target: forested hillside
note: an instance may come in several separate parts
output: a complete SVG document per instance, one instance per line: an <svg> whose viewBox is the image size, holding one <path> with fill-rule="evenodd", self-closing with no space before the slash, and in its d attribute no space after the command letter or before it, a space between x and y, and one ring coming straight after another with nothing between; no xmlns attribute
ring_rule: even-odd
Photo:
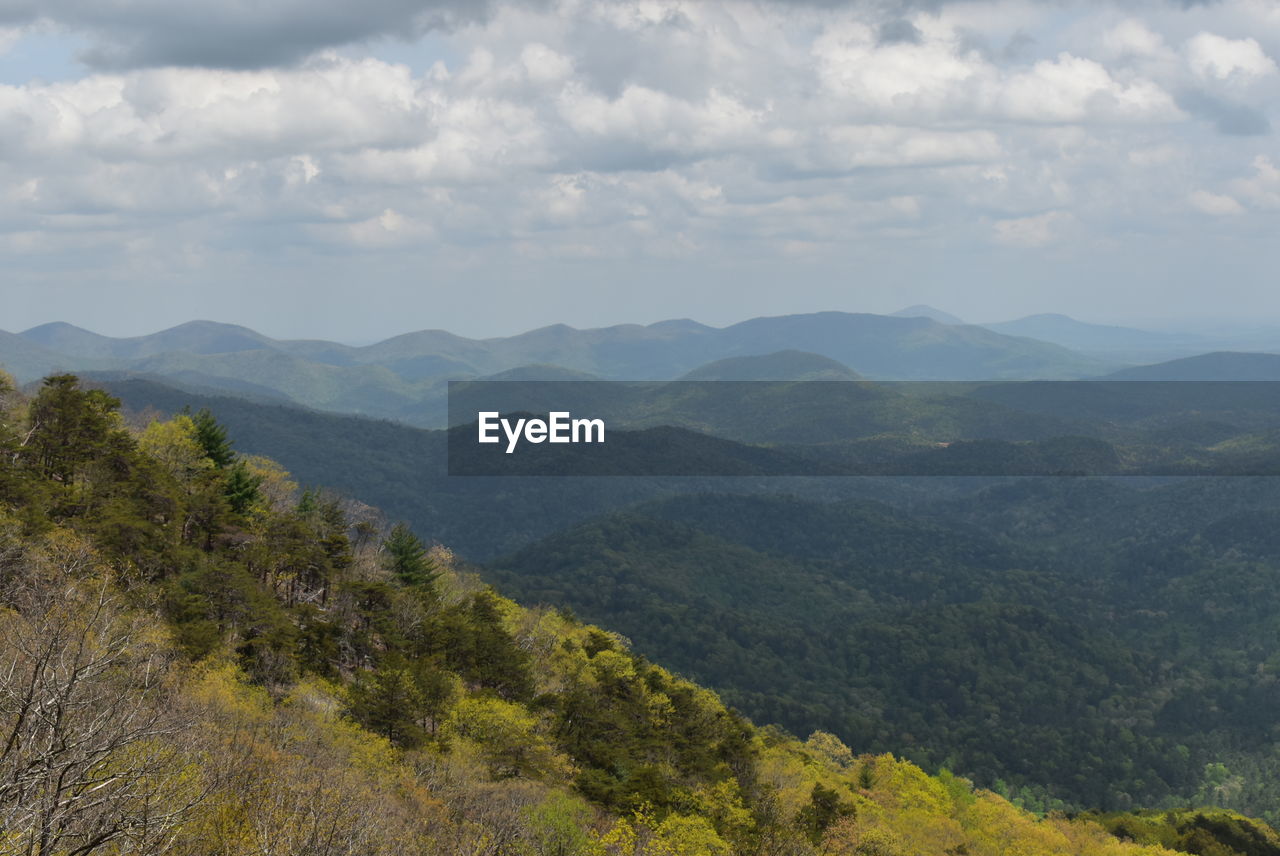
<svg viewBox="0 0 1280 856"><path fill-rule="evenodd" d="M412 523L417 531L487 565L480 573L525 602L566 606L631 638L641 652L713 686L748 715L804 733L821 727L860 747L902 753L933 770L944 765L1035 807L1125 808L1210 801L1275 818L1277 746L1268 715L1276 702L1270 616L1280 611L1272 580L1280 557L1274 532L1280 485L1267 478L1105 479L444 478L437 434L408 427L223 398L198 397L140 380L111 385L137 409L213 406L248 450L281 458L304 484L337 486ZM1207 390L1222 409L1187 413L1166 386L1117 383L1041 390L1036 384L1008 384L976 390L1020 407L1082 412L1124 431L1137 424L1152 437L1200 437L1199 448L1272 415L1270 399L1229 383Z"/></svg>
<svg viewBox="0 0 1280 856"><path fill-rule="evenodd" d="M877 503L834 503L775 496L689 495L653 502L580 525L495 562L488 578L525 601L568 604L584 617L617 628L643 652L715 687L749 715L799 729L821 727L858 746L900 751L927 767L949 766L1040 808L1093 806L1113 809L1211 800L1275 817L1275 760L1280 754L1270 713L1278 703L1275 653L1268 644L1280 604L1272 584L1280 554L1274 534L1276 491L1269 480L1200 480L1140 490L1106 481L1059 479L998 484L961 499L919 506L910 513Z"/></svg>
<svg viewBox="0 0 1280 856"><path fill-rule="evenodd" d="M621 638L550 608L523 609L459 570L446 550L427 547L404 526L387 526L372 508L322 493L301 492L272 461L237 454L216 417L204 411L126 428L111 397L60 375L27 401L6 385L0 395L0 725L0 852L7 854L494 854L698 856L705 854L1162 854L1170 847L1203 854L1280 853L1277 835L1263 824L1218 810L1162 818L1040 819L945 772L933 778L890 754L864 754L821 732L801 742L775 729L754 727L711 693L632 653ZM1144 844L1134 843L1125 823L1141 825Z"/></svg>

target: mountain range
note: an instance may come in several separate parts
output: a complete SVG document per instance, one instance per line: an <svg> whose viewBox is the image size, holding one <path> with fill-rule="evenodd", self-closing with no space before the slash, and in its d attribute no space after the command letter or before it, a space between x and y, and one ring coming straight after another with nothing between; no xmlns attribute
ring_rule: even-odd
<svg viewBox="0 0 1280 856"><path fill-rule="evenodd" d="M868 378L951 380L1085 377L1121 367L1050 343L1006 335L975 326L944 324L926 317L896 317L856 313L825 312L812 314L757 318L719 329L685 320L581 330L558 324L507 338L468 339L435 329L409 333L361 348L318 340L276 340L239 325L195 321L142 337L111 338L60 322L0 336L0 363L24 383L55 371L111 371L154 376L185 385L289 402L326 410L389 418L425 426L441 424L446 380L485 377L537 365L540 378L567 371L604 379L668 380L722 360L799 350L832 361L816 371L830 377L846 368Z"/></svg>

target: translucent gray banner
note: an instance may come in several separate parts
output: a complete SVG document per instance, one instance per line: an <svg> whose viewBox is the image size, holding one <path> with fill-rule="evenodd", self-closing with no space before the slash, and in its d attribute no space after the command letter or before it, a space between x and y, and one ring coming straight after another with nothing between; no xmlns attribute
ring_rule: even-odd
<svg viewBox="0 0 1280 856"><path fill-rule="evenodd" d="M993 382L727 381L710 380L643 383L600 381L470 381L449 383L448 472L454 476L822 476L1271 475L1280 473L1280 383L1265 381L1069 381Z"/></svg>

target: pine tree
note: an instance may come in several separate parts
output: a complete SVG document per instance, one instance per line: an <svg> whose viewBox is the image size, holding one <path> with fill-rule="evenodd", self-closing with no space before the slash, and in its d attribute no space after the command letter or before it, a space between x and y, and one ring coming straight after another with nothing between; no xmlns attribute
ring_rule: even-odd
<svg viewBox="0 0 1280 856"><path fill-rule="evenodd" d="M203 408L191 417L195 427L197 439L207 456L219 470L228 467L235 461L235 454L228 438L226 428L218 423L208 408Z"/></svg>
<svg viewBox="0 0 1280 856"><path fill-rule="evenodd" d="M429 557L421 540L417 538L405 523L397 523L382 544L388 555L388 567L400 581L409 586L430 588L439 576L439 572L434 563Z"/></svg>
<svg viewBox="0 0 1280 856"><path fill-rule="evenodd" d="M351 690L352 712L366 727L401 746L412 747L420 744L425 735L418 723L423 719L424 700L408 667L397 658L391 657L372 672L363 674Z"/></svg>
<svg viewBox="0 0 1280 856"><path fill-rule="evenodd" d="M243 462L237 461L227 472L224 494L233 512L243 515L260 497L259 489L263 480L262 476L253 474Z"/></svg>

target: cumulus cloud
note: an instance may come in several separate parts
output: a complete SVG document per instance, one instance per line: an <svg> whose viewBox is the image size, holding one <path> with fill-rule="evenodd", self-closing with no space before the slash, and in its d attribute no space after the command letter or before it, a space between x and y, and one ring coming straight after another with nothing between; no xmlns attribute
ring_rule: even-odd
<svg viewBox="0 0 1280 856"><path fill-rule="evenodd" d="M383 0L357 8L321 0L305 5L313 24L281 36L304 6L281 0L256 19L235 3L203 8L152 0L56 1L21 7L4 8L11 22L43 14L91 35L94 69L59 82L0 85L0 242L11 263L147 270L310 256L402 257L465 268L571 259L679 259L691 265L743 259L837 259L896 242L1031 250L1151 231L1194 210L1215 214L1273 211L1280 186L1256 147L1270 127L1275 80L1264 38L1222 25L1221 37L1161 6L1055 6L1024 0L955 4L749 2L745 0L562 0L486 6ZM390 33L409 37L443 26L406 64L348 45ZM1221 0L1240 22L1257 13L1248 0Z"/></svg>
<svg viewBox="0 0 1280 856"><path fill-rule="evenodd" d="M1232 39L1203 31L1191 39L1187 46L1188 61L1193 71L1200 77L1224 80L1232 77L1251 78L1276 72L1276 65L1254 38Z"/></svg>
<svg viewBox="0 0 1280 856"><path fill-rule="evenodd" d="M865 24L854 23L829 29L815 45L821 75L831 93L865 109L900 116L979 120L1007 120L1050 123L1159 121L1176 118L1180 113L1171 96L1155 82L1139 77L1126 81L1117 80L1100 62L1063 52L1027 67L1001 68L974 49L965 47L960 31L943 31L915 41L884 44Z"/></svg>

